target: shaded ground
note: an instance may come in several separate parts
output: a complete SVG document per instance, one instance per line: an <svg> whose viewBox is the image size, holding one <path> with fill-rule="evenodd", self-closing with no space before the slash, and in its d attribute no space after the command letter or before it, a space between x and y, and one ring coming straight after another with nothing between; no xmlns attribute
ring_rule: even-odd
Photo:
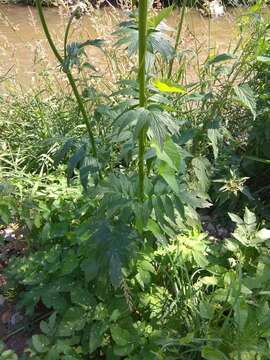
<svg viewBox="0 0 270 360"><path fill-rule="evenodd" d="M11 224L9 227L0 229L0 339L3 340L8 348L14 350L19 355L21 355L26 347L27 341L31 335L32 330L27 327L30 319L27 319L22 311L18 311L14 297L15 294L11 291L6 291L5 288L6 281L3 272L4 268L8 265L9 261L12 256L20 256L25 252L26 246L23 236L18 226Z"/></svg>

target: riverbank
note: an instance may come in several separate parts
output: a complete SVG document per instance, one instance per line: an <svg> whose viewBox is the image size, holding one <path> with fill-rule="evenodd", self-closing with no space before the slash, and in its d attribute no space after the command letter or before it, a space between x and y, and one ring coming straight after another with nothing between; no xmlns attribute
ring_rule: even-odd
<svg viewBox="0 0 270 360"><path fill-rule="evenodd" d="M0 5L0 13L2 17L0 24L0 39L1 73L5 75L9 70L10 83L20 84L24 87L26 83L32 87L39 87L38 74L46 72L58 76L59 71L53 71L55 64L52 54L45 40L35 8L16 5ZM209 51L226 52L234 42L238 32L236 21L239 16L244 13L246 9L232 9L223 17L215 19L206 19L195 10L189 9L185 18L182 42L188 58L192 57L191 52L197 48L200 54L200 61L203 62L207 56ZM126 69L126 56L120 57L118 52L112 46L117 39L113 36L107 36L117 30L117 23L126 19L126 13L122 10L111 8L107 8L93 11L89 16L85 16L74 24L72 30L72 37L74 41L80 39L102 38L106 36L106 42L107 50L106 55L98 49L92 48L87 51L95 66L99 70L109 79L116 79L115 63L112 58L118 58L118 68L123 72L129 69L130 63ZM68 18L64 9L46 8L44 12L54 37L61 47L61 36ZM174 10L166 22L171 29L177 29L177 24L180 14L180 10ZM194 66L190 65L188 72L191 77L195 73ZM108 62L108 55L112 61ZM173 37L173 31L169 34Z"/></svg>

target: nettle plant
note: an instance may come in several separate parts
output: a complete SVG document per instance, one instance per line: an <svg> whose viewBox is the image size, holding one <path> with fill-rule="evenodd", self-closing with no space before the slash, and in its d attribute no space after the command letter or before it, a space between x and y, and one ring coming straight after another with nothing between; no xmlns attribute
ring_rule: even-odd
<svg viewBox="0 0 270 360"><path fill-rule="evenodd" d="M71 24L76 15L71 16L65 35L63 56L56 49L48 29L39 0L37 5L43 27L51 47L70 83L87 131L86 136L79 139L70 139L58 153L58 160L67 159L67 171L70 182L79 175L85 193L83 202L78 202L79 212L75 211L73 220L68 215L59 217L67 226L66 230L53 225L55 215L42 217L39 228L44 237L44 246L30 256L15 260L9 269L10 276L24 286L25 291L22 295L20 305L26 307L29 314L33 314L35 307L40 301L54 311L49 320L41 325L42 334L33 337L30 352L32 359L84 359L87 355L95 359L105 357L110 359L125 357L136 359L142 355L148 359L164 358L159 341L168 333L158 330L163 320L148 311L150 301L161 307L169 292L164 287L149 290L149 301L138 303L138 296L133 301L130 286L138 293L151 285L151 278L156 275L153 250L158 241L167 242L169 237L176 236L184 227L201 228L196 209L210 205L204 190L191 191L187 182L186 171L186 160L192 156L173 140L181 126L181 121L169 103L167 94L181 94L186 91L182 86L153 77L156 56L160 56L169 63L175 52L168 39L162 37L160 25L168 10L148 18L147 0L139 1L139 12L129 23L121 25L120 44L128 41L129 47L137 36L139 58L136 80L123 81L118 92L119 101L116 105L99 104L93 114L88 114L84 96L72 71L83 65L84 47L88 45L101 46L101 41L97 40L68 44L68 36ZM146 311L149 324L141 316ZM63 195L63 206L70 200ZM106 133L101 127L107 122ZM131 39L125 36L131 32Z"/></svg>
<svg viewBox="0 0 270 360"><path fill-rule="evenodd" d="M204 192L193 192L188 188L185 173L185 160L191 156L178 145L174 140L182 124L181 120L177 117L175 109L169 105L168 95L185 93L185 87L153 77L160 57L168 64L175 55L175 50L164 30L163 20L171 12L171 8L163 10L156 15L148 17L148 3L141 0L139 4L139 12L135 11L130 20L120 24L120 30L115 33L120 37L115 46L127 45L129 54L138 52L137 80L126 80L121 82L119 91L114 95L117 105L99 104L93 114L87 113L83 96L79 94L78 88L72 74L72 67L81 66L80 58L86 45L101 46L101 39L68 44L68 36L72 20L78 15L77 11L72 14L65 33L64 46L64 56L60 55L54 44L47 27L39 0L37 5L44 30L52 49L60 63L62 70L66 73L77 100L79 109L87 128L88 138L73 141L71 138L59 152L59 159L68 158L68 176L71 180L78 170L84 189L90 191L91 184L96 184L95 191L101 202L101 207L111 219L121 220L121 213L125 213L125 221L128 213L132 214L129 222L135 224L136 228L141 234L151 216L160 222L169 225L167 218L174 222L175 210L185 217L185 208L189 210L187 216L192 216L194 209L210 205ZM106 123L107 134L102 133L102 125Z"/></svg>

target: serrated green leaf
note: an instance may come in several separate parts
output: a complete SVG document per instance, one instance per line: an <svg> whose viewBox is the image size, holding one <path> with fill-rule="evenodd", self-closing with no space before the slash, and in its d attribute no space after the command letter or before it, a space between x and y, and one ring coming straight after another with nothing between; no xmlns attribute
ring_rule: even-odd
<svg viewBox="0 0 270 360"><path fill-rule="evenodd" d="M234 87L234 91L236 95L238 100L246 107L250 109L251 113L252 113L254 118L256 117L256 100L255 95L252 89L247 84L244 84L240 85L235 85Z"/></svg>
<svg viewBox="0 0 270 360"><path fill-rule="evenodd" d="M210 175L209 171L211 165L207 158L200 157L196 157L192 159L192 163L194 171L198 181L198 186L202 189L200 190L206 193L208 190L210 185L210 181L209 177Z"/></svg>
<svg viewBox="0 0 270 360"><path fill-rule="evenodd" d="M234 223L239 224L239 225L244 224L244 221L237 215L232 213L228 213L229 216Z"/></svg>
<svg viewBox="0 0 270 360"><path fill-rule="evenodd" d="M245 209L244 216L244 220L245 224L250 225L256 224L256 215L252 212L246 207Z"/></svg>
<svg viewBox="0 0 270 360"><path fill-rule="evenodd" d="M170 7L166 7L159 11L157 15L150 17L147 22L149 27L151 27L155 28L165 19L170 15L173 9L173 6L168 6Z"/></svg>

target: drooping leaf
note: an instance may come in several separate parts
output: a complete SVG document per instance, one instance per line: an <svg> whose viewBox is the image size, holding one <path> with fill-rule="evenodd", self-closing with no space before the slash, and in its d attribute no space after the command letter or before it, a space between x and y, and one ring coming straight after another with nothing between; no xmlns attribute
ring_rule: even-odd
<svg viewBox="0 0 270 360"><path fill-rule="evenodd" d="M212 146L215 159L218 157L219 147L218 148L219 142L222 138L222 134L218 124L219 123L213 122L209 125L207 132L208 137Z"/></svg>
<svg viewBox="0 0 270 360"><path fill-rule="evenodd" d="M199 157L197 157L192 159L192 163L194 171L198 181L198 184L203 192L207 192L209 188L210 182L209 176L210 174L209 170L211 165L207 158Z"/></svg>
<svg viewBox="0 0 270 360"><path fill-rule="evenodd" d="M85 146L81 146L70 158L68 161L67 176L69 182L72 178L74 174L74 170L78 167L79 167L80 162L82 162L85 156Z"/></svg>
<svg viewBox="0 0 270 360"><path fill-rule="evenodd" d="M256 100L254 92L252 90L248 84L244 84L240 85L235 85L234 87L234 91L237 97L237 98L241 103L243 105L249 109L253 115L254 119L256 116Z"/></svg>
<svg viewBox="0 0 270 360"><path fill-rule="evenodd" d="M82 43L81 44L82 47L89 46L94 46L100 48L101 48L104 43L105 43L104 39L102 39L96 38L98 39L88 40Z"/></svg>
<svg viewBox="0 0 270 360"><path fill-rule="evenodd" d="M206 63L206 65L210 65L226 61L233 59L234 59L234 56L231 54L227 53L224 53L220 54L210 58Z"/></svg>
<svg viewBox="0 0 270 360"><path fill-rule="evenodd" d="M244 218L244 220L245 224L250 225L256 224L256 216L253 212L248 209L248 207L245 207Z"/></svg>

